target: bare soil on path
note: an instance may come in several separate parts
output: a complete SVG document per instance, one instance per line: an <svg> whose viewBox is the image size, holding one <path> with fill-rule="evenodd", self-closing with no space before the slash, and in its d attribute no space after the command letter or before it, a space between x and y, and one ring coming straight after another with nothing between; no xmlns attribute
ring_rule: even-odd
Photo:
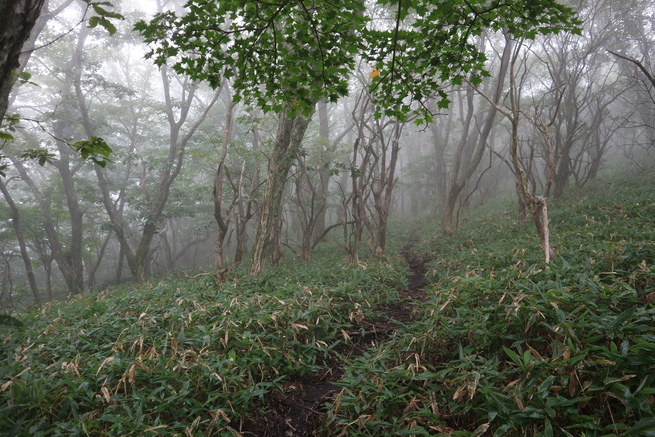
<svg viewBox="0 0 655 437"><path fill-rule="evenodd" d="M308 437L321 436L321 429L325 413L324 404L332 399L342 388L337 384L342 375L342 363L335 360L326 366L329 370L323 374L310 374L298 380L285 383L283 391L274 391L266 400L266 413L251 417L242 428L243 435L251 437ZM396 329L413 320L413 310L417 302L426 300L426 293L423 288L426 283L424 262L411 251L416 241L410 241L403 252L411 272L407 289L402 292L401 303L391 306L378 306L374 309L384 314L376 320L364 320L359 326L354 325L349 333L351 340L348 344L344 344L339 352L346 357L356 355L390 337Z"/></svg>

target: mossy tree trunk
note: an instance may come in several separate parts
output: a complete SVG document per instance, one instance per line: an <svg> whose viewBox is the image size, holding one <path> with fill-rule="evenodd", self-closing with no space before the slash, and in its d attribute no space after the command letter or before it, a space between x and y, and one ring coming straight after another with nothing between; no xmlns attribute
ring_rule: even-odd
<svg viewBox="0 0 655 437"><path fill-rule="evenodd" d="M227 105L227 110L222 148L218 166L215 174L213 190L214 212L214 216L218 225L218 234L215 242L214 253L214 268L218 273L223 269L225 264L224 255L224 244L229 230L232 211L235 206L238 199L238 191L234 191L232 201L225 207L225 211L223 214L223 187L226 170L226 160L229 142L231 138L234 108L236 104L231 100Z"/></svg>
<svg viewBox="0 0 655 437"><path fill-rule="evenodd" d="M268 266L276 265L280 259L279 245L280 229L279 222L281 214L282 201L289 171L299 153L302 140L313 115L313 107L310 114L305 115L301 114L290 115L290 107L280 112L277 132L271 157L268 166L268 172L265 191L261 203L259 214L259 222L249 265L249 274L258 275Z"/></svg>

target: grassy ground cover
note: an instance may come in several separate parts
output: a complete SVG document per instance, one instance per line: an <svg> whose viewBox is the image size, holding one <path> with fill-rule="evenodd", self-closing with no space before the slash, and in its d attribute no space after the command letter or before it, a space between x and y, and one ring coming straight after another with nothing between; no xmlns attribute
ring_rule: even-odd
<svg viewBox="0 0 655 437"><path fill-rule="evenodd" d="M533 225L516 224L514 207L509 202L479 211L467 219L457 239L442 239L435 223L425 226L420 251L427 263L429 301L417 308L417 321L375 350L350 360L343 381L344 389L331 406L326 425L328 434L354 436L407 435L476 436L655 436L655 309L652 302L655 281L655 178L649 174L630 178L611 176L582 193L573 193L551 206L551 232L557 255L551 265L544 265Z"/></svg>
<svg viewBox="0 0 655 437"><path fill-rule="evenodd" d="M196 278L176 277L141 287L126 287L55 303L15 315L24 325L23 329L4 328L0 360L0 436L56 436L60 435L119 436L179 435L198 436L236 435L242 418L254 414L269 391L281 388L285 381L312 372L326 372L352 320L375 317L373 305L393 303L404 284L406 270L403 261L390 258L347 269L336 260L270 271L262 277L234 279L217 288L210 275Z"/></svg>
<svg viewBox="0 0 655 437"><path fill-rule="evenodd" d="M551 204L551 230L556 256L552 264L544 265L533 226L517 224L512 200L469 213L457 238L443 239L436 223L424 222L419 232L404 227L393 236L398 247L419 236L414 249L426 261L428 301L416 306L414 321L399 328L393 336L357 354L343 356L353 326L380 317L375 308L393 307L407 283L408 271L400 257L371 261L361 266L344 268L342 261L327 253L315 255L320 264L297 264L268 272L260 278L236 277L217 287L210 276L173 277L139 287L124 287L16 313L24 328L0 327L0 435L17 436L151 436L158 435L201 436L236 435L244 419L260 413L271 393L303 375L325 374L338 362L343 362L342 389L326 408L323 434L350 436L414 435L469 436L646 436L655 434L655 240L655 174L632 177L609 175L593 187Z"/></svg>

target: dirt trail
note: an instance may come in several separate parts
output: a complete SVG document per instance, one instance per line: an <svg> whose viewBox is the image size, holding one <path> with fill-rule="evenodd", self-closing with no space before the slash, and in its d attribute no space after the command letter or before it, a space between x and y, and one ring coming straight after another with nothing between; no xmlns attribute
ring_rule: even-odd
<svg viewBox="0 0 655 437"><path fill-rule="evenodd" d="M330 399L342 388L336 384L341 378L341 363L335 361L328 366L331 370L322 375L309 375L300 380L287 383L283 392L274 392L267 401L268 413L251 419L244 427L244 436L271 437L311 437L318 436L325 412L322 408L323 404ZM408 289L403 292L403 298L400 303L392 306L379 306L375 308L385 315L377 320L364 322L362 326L352 330L351 341L342 353L349 354L357 354L370 347L372 342L387 338L402 325L411 322L414 305L426 299L426 293L423 288L426 283L424 262L411 251L417 240L411 240L403 252L411 272L409 279Z"/></svg>

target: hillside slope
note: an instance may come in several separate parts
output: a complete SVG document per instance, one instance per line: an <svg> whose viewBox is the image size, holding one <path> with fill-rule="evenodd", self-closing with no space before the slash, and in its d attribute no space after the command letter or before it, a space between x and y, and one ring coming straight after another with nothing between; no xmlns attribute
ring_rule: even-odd
<svg viewBox="0 0 655 437"><path fill-rule="evenodd" d="M218 287L209 275L190 278L183 275L138 287L123 287L14 314L24 325L24 329L1 328L0 371L0 435L15 436L131 436L306 435L288 425L286 431L252 426L252 419L272 414L271 401L285 402L282 394L300 390L299 382L339 380L340 390L315 413L324 419L313 432L319 435L551 436L655 435L654 401L655 383L655 254L655 175L651 174L631 178L608 177L591 188L551 205L554 262L544 265L533 226L516 223L512 201L469 213L457 238L443 239L436 223L423 224L412 256L426 266L420 302L416 302L412 319L394 325L395 331L371 337L389 308L399 308L411 274L402 256L396 255L345 268L341 257L315 255L320 262L273 270L259 278L235 277ZM408 237L402 229L395 238L398 249Z"/></svg>
<svg viewBox="0 0 655 437"><path fill-rule="evenodd" d="M441 238L436 223L429 224L419 250L427 264L427 302L417 307L419 321L379 348L352 361L344 377L344 389L334 403L328 421L330 432L338 435L553 436L655 435L654 403L655 385L655 220L655 180L652 173L627 177L623 174L610 175L583 192L570 192L566 198L551 205L551 233L557 257L545 266L534 226L517 224L515 208L510 202L473 212L455 239Z"/></svg>

